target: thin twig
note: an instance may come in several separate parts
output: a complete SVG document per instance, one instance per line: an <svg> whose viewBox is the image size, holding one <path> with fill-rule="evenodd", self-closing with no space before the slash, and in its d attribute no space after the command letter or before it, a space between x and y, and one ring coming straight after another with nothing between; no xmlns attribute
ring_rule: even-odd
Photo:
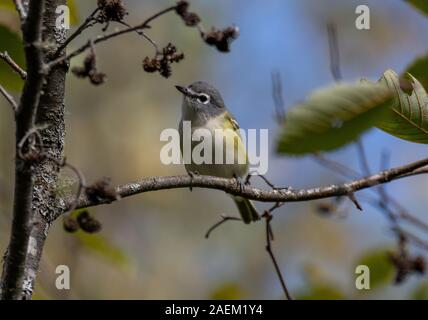
<svg viewBox="0 0 428 320"><path fill-rule="evenodd" d="M64 49L78 36L86 29L91 26L90 23L94 20L94 16L96 15L99 10L99 6L93 10L93 11L84 21L64 42L64 43L59 46L54 55L54 57L58 57L63 50Z"/></svg>
<svg viewBox="0 0 428 320"><path fill-rule="evenodd" d="M78 186L74 199L71 203L72 204L68 206L66 214L73 212L76 208L78 204L78 202L86 185L86 180L83 174L78 168L73 165L69 163L68 163L65 158L63 161L57 161L57 160L50 157L49 159L53 160L61 167L67 167L72 171L73 171L75 175L78 179Z"/></svg>
<svg viewBox="0 0 428 320"><path fill-rule="evenodd" d="M322 155L315 155L314 160L326 168L347 178L353 179L357 179L363 175L340 163L333 160L327 158ZM392 206L394 206L397 211L400 218L408 221L419 227L428 231L428 225L410 214L398 201L390 197L388 200ZM371 204L375 207L378 208L383 205L379 203L379 199L363 197L363 201ZM408 175L415 176L420 174L424 174L428 173L428 170L425 168L421 168L415 170L408 174L404 174L402 177L404 178ZM378 190L368 189L374 193L379 194Z"/></svg>
<svg viewBox="0 0 428 320"><path fill-rule="evenodd" d="M18 106L15 100L14 99L6 90L1 84L0 87L0 92L5 98L11 106L15 113L18 107Z"/></svg>
<svg viewBox="0 0 428 320"><path fill-rule="evenodd" d="M263 175L255 174L257 175L248 174L245 180L245 184L248 185L250 185L250 179L254 176L258 177L264 181L268 186L275 190L275 189L279 190L281 189L285 189L288 187L277 187L272 183Z"/></svg>
<svg viewBox="0 0 428 320"><path fill-rule="evenodd" d="M337 28L335 24L333 23L328 23L327 26L328 41L329 45L330 68L333 77L336 82L337 82L341 81L342 77L340 67L340 58L337 33Z"/></svg>
<svg viewBox="0 0 428 320"><path fill-rule="evenodd" d="M277 72L272 72L272 95L273 97L276 116L276 120L281 126L284 122L286 117L285 114L285 107L283 95L282 90L282 82L280 73L276 71Z"/></svg>
<svg viewBox="0 0 428 320"><path fill-rule="evenodd" d="M27 75L26 71L21 68L10 56L7 51L4 52L0 52L0 58L4 60L16 73L18 73L22 80L25 80L27 76Z"/></svg>
<svg viewBox="0 0 428 320"><path fill-rule="evenodd" d="M78 202L86 185L86 180L83 174L78 168L71 164L67 162L65 158L61 160L56 159L46 152L44 146L43 142L42 137L39 130L45 129L47 127L41 126L32 128L28 131L17 145L18 149L17 153L20 158L25 161L31 159L35 161L41 161L46 159L51 161L55 163L58 167L62 168L67 167L74 173L78 180L78 187L75 195L71 203L67 208L67 212L64 214L67 214L75 210L78 204ZM28 152L24 153L24 147L33 135L39 140L33 145ZM37 150L37 142L39 145Z"/></svg>
<svg viewBox="0 0 428 320"><path fill-rule="evenodd" d="M362 177L362 175L361 174L346 166L341 163L325 157L324 155L320 154L316 154L313 156L313 160L320 164L322 166L349 179L357 179Z"/></svg>
<svg viewBox="0 0 428 320"><path fill-rule="evenodd" d="M399 214L399 218L408 222L414 225L427 232L428 232L428 225L427 223L412 215L405 211L401 211Z"/></svg>
<svg viewBox="0 0 428 320"><path fill-rule="evenodd" d="M268 253L274 265L275 270L277 274L283 290L285 295L288 300L293 300L289 292L282 274L277 261L273 252L271 242L273 239L273 234L270 223L272 219L272 216L267 210L264 215L266 223L266 250Z"/></svg>
<svg viewBox="0 0 428 320"><path fill-rule="evenodd" d="M176 5L168 7L151 16L141 23L133 27L128 28L121 30L116 31L102 36L100 36L93 40L93 43L96 44L106 41L112 38L138 30L142 30L148 28L150 23L154 20L163 15L176 9ZM55 66L71 59L79 55L87 50L90 46L90 40L86 44L68 54L49 62L46 66L48 70Z"/></svg>
<svg viewBox="0 0 428 320"><path fill-rule="evenodd" d="M360 166L362 171L364 175L370 175L371 173L370 167L368 163L368 159L366 154L364 145L361 139L358 139L355 144L357 148L357 152L359 159Z"/></svg>
<svg viewBox="0 0 428 320"><path fill-rule="evenodd" d="M347 195L347 196L355 206L358 210L363 211L363 209L361 205L355 196L354 192Z"/></svg>
<svg viewBox="0 0 428 320"><path fill-rule="evenodd" d="M155 56L159 56L162 53L159 47L155 41L151 38L142 30L135 30L136 33L141 36L145 39L152 45L155 50ZM129 28L133 28L130 25L123 21L120 21L119 23Z"/></svg>
<svg viewBox="0 0 428 320"><path fill-rule="evenodd" d="M221 220L216 223L208 229L205 235L205 238L208 239L211 233L217 228L223 224L227 221L242 221L242 219L237 217L228 216L224 215L221 215Z"/></svg>
<svg viewBox="0 0 428 320"><path fill-rule="evenodd" d="M428 241L426 241L415 235L414 234L407 231L403 231L401 228L399 232L406 238L406 240L410 241L414 244L425 250L428 250Z"/></svg>

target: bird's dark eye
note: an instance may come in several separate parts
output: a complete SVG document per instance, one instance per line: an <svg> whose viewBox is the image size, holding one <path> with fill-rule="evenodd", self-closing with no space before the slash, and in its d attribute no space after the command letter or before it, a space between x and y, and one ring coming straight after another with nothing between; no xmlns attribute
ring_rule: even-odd
<svg viewBox="0 0 428 320"><path fill-rule="evenodd" d="M205 104L207 104L208 103L210 99L208 95L204 94L200 94L197 99L198 99L199 102Z"/></svg>

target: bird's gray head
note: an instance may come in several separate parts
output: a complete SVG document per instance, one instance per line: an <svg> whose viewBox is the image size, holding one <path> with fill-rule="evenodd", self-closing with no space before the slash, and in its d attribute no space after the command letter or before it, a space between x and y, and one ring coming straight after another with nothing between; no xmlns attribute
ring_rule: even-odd
<svg viewBox="0 0 428 320"><path fill-rule="evenodd" d="M225 106L222 98L219 92L216 88L209 84L202 81L198 81L193 83L187 87L176 86L177 90L183 94L183 113L203 113L211 115L209 116L214 116L223 112L224 112Z"/></svg>

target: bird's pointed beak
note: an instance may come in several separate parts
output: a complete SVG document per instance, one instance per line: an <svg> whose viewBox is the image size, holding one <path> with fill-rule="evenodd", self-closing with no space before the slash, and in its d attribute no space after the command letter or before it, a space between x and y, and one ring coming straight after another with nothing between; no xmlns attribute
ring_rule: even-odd
<svg viewBox="0 0 428 320"><path fill-rule="evenodd" d="M175 85L176 89L184 95L188 95L189 93L188 89L185 87L180 86L176 85L176 87Z"/></svg>

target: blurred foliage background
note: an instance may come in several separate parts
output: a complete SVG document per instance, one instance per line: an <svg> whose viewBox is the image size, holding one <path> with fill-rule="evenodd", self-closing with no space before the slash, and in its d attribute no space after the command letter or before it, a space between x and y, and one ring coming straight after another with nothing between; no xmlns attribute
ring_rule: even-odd
<svg viewBox="0 0 428 320"><path fill-rule="evenodd" d="M283 91L287 107L302 100L313 90L331 84L326 22L337 23L343 77L345 81L354 81L363 76L376 81L388 67L400 72L417 56L428 51L428 20L402 0L364 1L371 8L371 31L360 31L355 28L355 8L360 1L322 0L303 0L235 1L192 1L192 9L200 14L205 25L223 27L234 24L240 27L240 36L232 45L231 53L223 54L204 44L196 29L186 28L174 13L154 21L148 33L162 46L172 41L185 55L185 60L173 66L173 74L169 79L143 72L141 64L144 57L153 55L153 48L134 33L97 46L98 69L108 74L108 80L103 86L95 87L71 74L67 80L66 110L67 132L65 153L68 160L83 171L89 182L103 176L110 176L115 185L154 175L185 174L184 166L163 166L158 158L162 144L158 138L163 129L177 126L181 111L181 98L174 85L186 85L197 80L209 81L220 89L228 107L237 118L242 128L269 128L272 147L267 177L276 185L300 188L343 182L342 178L321 167L310 158L289 158L275 155L273 145L277 131L272 98L271 71L278 70L282 75ZM284 296L265 248L264 224L247 225L231 222L216 230L208 240L204 239L205 232L224 213L236 215L234 203L223 192L181 189L142 194L110 205L90 209L103 224L103 230L97 235L64 233L60 221L53 225L44 251L35 299L185 299L208 298L278 299ZM428 298L428 280L424 277L412 277L399 286L393 284L393 270L384 253L396 243L383 214L366 204L362 213L345 200L334 213L327 216L317 214L316 205L328 201L286 204L276 212L273 223L275 235L274 250L291 292L296 298L345 298L368 299ZM0 251L5 251L8 242L13 193L13 115L4 100L0 98ZM364 136L372 170L379 170L381 153L386 150L390 153L392 167L426 156L426 146L405 142L377 130L372 130ZM422 176L391 183L387 189L414 215L427 220L426 205L427 178ZM127 1L129 23L135 24L172 2L166 0ZM372 290L364 291L355 290L355 267L362 261L372 267ZM62 263L71 268L71 291L58 291L55 287L55 267ZM350 146L328 154L358 170L355 148ZM95 1L74 0L80 21L95 8ZM0 7L0 21L10 29L19 30L14 13ZM76 47L102 31L97 27L86 32L71 47ZM63 172L64 193L73 189L73 176ZM7 46L6 36L0 28L0 49L14 53ZM81 65L84 57L78 57L71 65ZM254 178L253 185L264 186ZM6 67L1 64L0 78ZM261 210L268 205L256 204Z"/></svg>

